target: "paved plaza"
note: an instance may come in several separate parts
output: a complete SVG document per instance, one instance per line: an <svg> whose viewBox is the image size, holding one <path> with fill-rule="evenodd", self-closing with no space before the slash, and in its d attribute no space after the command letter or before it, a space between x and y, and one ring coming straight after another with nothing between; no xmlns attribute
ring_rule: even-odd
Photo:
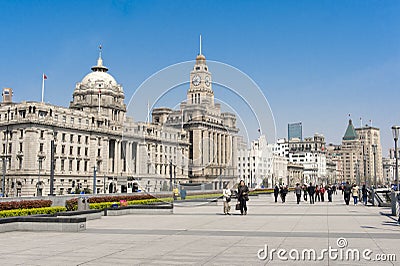
<svg viewBox="0 0 400 266"><path fill-rule="evenodd" d="M14 232L2 233L0 261L2 265L266 265L299 265L305 263L315 265L400 265L400 229L393 217L387 216L391 209L385 208L344 205L340 194L334 196L334 203L318 202L314 205L303 202L299 205L295 204L295 196L290 192L286 203L274 203L272 195L262 195L250 198L248 215L240 216L237 211L233 211L231 216L222 215L222 204L214 205L196 205L189 203L181 204L174 209L174 214L144 215L107 216L100 219L87 221L87 231L76 233L44 232ZM361 257L359 261L332 258L326 253L321 261L296 261L289 258L289 251L296 248L300 253L305 249L315 249L318 257L323 249L330 247L337 250L356 249L362 253L366 248L371 250L368 257L375 258L375 254L396 254L398 261L388 262L367 261ZM266 246L270 249L280 249L288 251L284 256L289 260L279 260L276 252L273 258L261 258L266 253L258 252ZM348 245L339 249L337 241L340 237Z"/></svg>

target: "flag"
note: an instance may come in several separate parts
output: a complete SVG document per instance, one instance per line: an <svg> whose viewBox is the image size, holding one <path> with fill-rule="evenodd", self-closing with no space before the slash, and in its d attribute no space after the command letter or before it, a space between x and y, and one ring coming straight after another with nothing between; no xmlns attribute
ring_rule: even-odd
<svg viewBox="0 0 400 266"><path fill-rule="evenodd" d="M44 73L43 75L43 79L46 80L47 80L47 77Z"/></svg>

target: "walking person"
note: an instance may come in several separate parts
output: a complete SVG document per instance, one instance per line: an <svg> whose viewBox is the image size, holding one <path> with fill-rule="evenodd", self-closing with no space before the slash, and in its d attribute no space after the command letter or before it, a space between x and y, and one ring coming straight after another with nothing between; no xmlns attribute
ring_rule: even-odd
<svg viewBox="0 0 400 266"><path fill-rule="evenodd" d="M316 200L320 201L320 189L318 185L316 185L315 188L315 201L318 201Z"/></svg>
<svg viewBox="0 0 400 266"><path fill-rule="evenodd" d="M288 192L287 186L282 186L281 189L280 193L281 195L282 203L285 203L286 197L286 196Z"/></svg>
<svg viewBox="0 0 400 266"><path fill-rule="evenodd" d="M353 184L352 193L353 198L354 202L354 204L356 207L358 203L359 191L359 187L355 184Z"/></svg>
<svg viewBox="0 0 400 266"><path fill-rule="evenodd" d="M305 203L307 200L307 193L308 195L307 190L307 185L305 184L303 184L303 196Z"/></svg>
<svg viewBox="0 0 400 266"><path fill-rule="evenodd" d="M325 187L321 184L320 189L320 193L321 201L324 202L324 195L326 194L324 194L326 190L325 191Z"/></svg>
<svg viewBox="0 0 400 266"><path fill-rule="evenodd" d="M274 193L275 203L277 203L277 199L279 194L279 188L277 184L276 184L274 189Z"/></svg>
<svg viewBox="0 0 400 266"><path fill-rule="evenodd" d="M346 205L349 205L351 191L352 189L348 181L347 180L346 185L343 186L342 191Z"/></svg>
<svg viewBox="0 0 400 266"><path fill-rule="evenodd" d="M307 189L308 191L309 196L310 200L310 204L314 204L314 198L315 188L310 181L310 184Z"/></svg>
<svg viewBox="0 0 400 266"><path fill-rule="evenodd" d="M328 201L331 202L332 202L332 198L333 190L331 185L328 185L327 188Z"/></svg>
<svg viewBox="0 0 400 266"><path fill-rule="evenodd" d="M363 184L362 189L362 199L365 206L367 205L367 194L368 192L365 184Z"/></svg>
<svg viewBox="0 0 400 266"><path fill-rule="evenodd" d="M230 189L228 189L227 185L225 185L223 191L223 198L224 208L223 210L225 215L230 215L229 210L230 212L230 205L231 197L232 193Z"/></svg>
<svg viewBox="0 0 400 266"><path fill-rule="evenodd" d="M249 199L248 195L249 191L248 187L245 185L244 180L241 180L238 187L238 193L237 191L238 198L239 204L240 202L240 207L241 215L247 215L247 207L246 203Z"/></svg>
<svg viewBox="0 0 400 266"><path fill-rule="evenodd" d="M302 189L299 183L297 183L295 189L295 194L297 198L297 204L301 203L300 202Z"/></svg>

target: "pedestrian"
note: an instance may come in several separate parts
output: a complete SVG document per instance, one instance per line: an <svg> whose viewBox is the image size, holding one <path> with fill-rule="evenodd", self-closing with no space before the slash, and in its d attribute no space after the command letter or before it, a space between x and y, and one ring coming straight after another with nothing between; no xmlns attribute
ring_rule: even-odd
<svg viewBox="0 0 400 266"><path fill-rule="evenodd" d="M346 205L349 205L351 191L352 189L349 182L347 181L345 185L343 186L342 191Z"/></svg>
<svg viewBox="0 0 400 266"><path fill-rule="evenodd" d="M342 195L344 195L345 185L342 185L341 187ZM347 185L347 182L346 183Z"/></svg>
<svg viewBox="0 0 400 266"><path fill-rule="evenodd" d="M354 202L354 205L357 206L359 194L359 187L355 184L353 184L352 191L351 190Z"/></svg>
<svg viewBox="0 0 400 266"><path fill-rule="evenodd" d="M321 183L320 189L320 193L321 201L324 202L325 189L323 185Z"/></svg>
<svg viewBox="0 0 400 266"><path fill-rule="evenodd" d="M367 194L368 192L365 184L363 184L362 189L362 199L365 206L367 205Z"/></svg>
<svg viewBox="0 0 400 266"><path fill-rule="evenodd" d="M274 193L275 203L277 203L277 199L279 194L279 188L277 184L276 184L274 189Z"/></svg>
<svg viewBox="0 0 400 266"><path fill-rule="evenodd" d="M309 196L310 200L310 204L314 204L314 198L315 188L310 181L310 184L307 189L308 191Z"/></svg>
<svg viewBox="0 0 400 266"><path fill-rule="evenodd" d="M331 202L332 202L332 199L333 189L331 185L328 185L326 191L327 189L328 201Z"/></svg>
<svg viewBox="0 0 400 266"><path fill-rule="evenodd" d="M307 201L307 193L308 195L307 190L307 185L305 184L303 184L303 195L304 201Z"/></svg>
<svg viewBox="0 0 400 266"><path fill-rule="evenodd" d="M301 203L300 202L302 189L299 183L297 183L295 189L295 194L297 198L297 204Z"/></svg>
<svg viewBox="0 0 400 266"><path fill-rule="evenodd" d="M225 216L226 215L230 215L229 210L230 212L230 205L231 197L232 193L230 189L228 189L227 183L224 187L223 191L223 195L224 209L223 208Z"/></svg>
<svg viewBox="0 0 400 266"><path fill-rule="evenodd" d="M286 197L286 196L288 192L287 186L281 186L280 194L281 194L282 203L285 203Z"/></svg>
<svg viewBox="0 0 400 266"><path fill-rule="evenodd" d="M244 180L241 180L239 184L238 189L237 196L238 194L238 200L240 204L240 207L241 215L247 215L247 205L246 203L249 199L248 195L249 191L248 186L245 185Z"/></svg>
<svg viewBox="0 0 400 266"><path fill-rule="evenodd" d="M336 185L334 185L332 186L333 194L337 195L337 189Z"/></svg>
<svg viewBox="0 0 400 266"><path fill-rule="evenodd" d="M177 199L179 195L179 191L177 187L176 186L173 190L173 196L174 200L178 200Z"/></svg>
<svg viewBox="0 0 400 266"><path fill-rule="evenodd" d="M316 185L315 188L315 201L318 201L316 200L320 201L320 189L318 185Z"/></svg>

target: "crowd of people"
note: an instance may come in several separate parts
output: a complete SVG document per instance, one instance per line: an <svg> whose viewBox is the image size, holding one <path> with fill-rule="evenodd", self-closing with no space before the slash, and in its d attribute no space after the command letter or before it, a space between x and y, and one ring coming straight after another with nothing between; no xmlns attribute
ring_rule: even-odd
<svg viewBox="0 0 400 266"><path fill-rule="evenodd" d="M332 202L332 196L338 194L337 190L341 190L346 205L349 205L351 197L353 198L353 202L356 207L359 203L359 199L364 205L367 205L368 199L368 193L365 183L360 190L359 185L353 184L351 186L349 182L341 185L333 184L325 184L327 185L319 184L314 185L311 181L308 185L297 183L294 189L297 205L303 200L305 202L309 201L310 204L315 204L315 202L325 202L326 198L328 202ZM237 199L237 203L235 209L240 211L241 215L246 215L248 210L247 206L247 202L249 199L249 188L242 179L239 183L237 190L232 193L232 191L226 187L223 189L224 214L230 215L230 205L231 197L235 194ZM289 189L287 185L280 185L276 184L273 191L275 203L278 203L278 197L280 197L282 203L286 203L286 198L289 192Z"/></svg>

